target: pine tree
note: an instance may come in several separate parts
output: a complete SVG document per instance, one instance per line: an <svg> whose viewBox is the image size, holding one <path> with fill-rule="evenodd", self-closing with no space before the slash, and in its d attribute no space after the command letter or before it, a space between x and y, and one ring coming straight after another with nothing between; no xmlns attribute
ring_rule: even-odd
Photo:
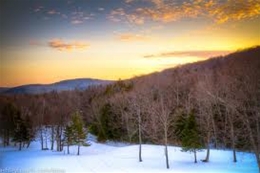
<svg viewBox="0 0 260 173"><path fill-rule="evenodd" d="M22 147L22 143L28 141L29 141L29 132L25 122L21 117L20 113L18 113L15 118L15 127L13 139L14 142L18 142L19 144L19 149L20 151Z"/></svg>
<svg viewBox="0 0 260 173"><path fill-rule="evenodd" d="M72 115L72 127L73 135L75 138L75 142L77 143L78 147L78 151L77 155L81 154L80 153L80 146L84 141L86 137L86 132L84 128L84 123L82 118L79 112L77 111L78 112L74 112L76 113Z"/></svg>
<svg viewBox="0 0 260 173"><path fill-rule="evenodd" d="M188 117L185 118L183 114L178 118L175 131L176 136L177 136L181 143L183 152L184 151L190 151L194 153L194 162L197 163L197 157L196 153L201 149L202 149L203 145L202 145L199 133L198 126L196 122L195 116L193 111L190 113L189 113Z"/></svg>
<svg viewBox="0 0 260 173"><path fill-rule="evenodd" d="M3 108L0 115L0 129L3 133L3 141L4 147L9 145L11 137L13 136L15 128L16 128L15 121L15 117L19 112L17 106L10 102L11 103L7 103Z"/></svg>

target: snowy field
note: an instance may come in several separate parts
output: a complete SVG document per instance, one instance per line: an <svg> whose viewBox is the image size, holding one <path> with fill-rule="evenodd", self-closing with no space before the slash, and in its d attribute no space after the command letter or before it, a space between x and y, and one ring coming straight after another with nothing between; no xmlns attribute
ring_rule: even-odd
<svg viewBox="0 0 260 173"><path fill-rule="evenodd" d="M257 173L258 170L254 155L249 153L238 153L238 163L232 163L232 151L211 150L210 163L204 163L200 161L197 164L193 163L193 154L179 151L182 149L175 147L169 147L170 170L167 170L165 165L164 148L163 146L153 145L143 145L143 162L138 162L138 145L124 145L102 144L94 142L88 147L81 147L81 156L76 156L77 146L70 147L71 154L69 156L63 152L50 151L40 151L40 142L33 142L29 149L23 148L21 152L16 148L12 147L0 148L0 171L5 173L10 172L28 173L35 172L57 173L70 172L74 173L78 172L95 173L103 173L107 172L116 173L141 173L145 172L150 173L170 173L168 172L177 173ZM205 155L205 151L198 152L198 160L204 159Z"/></svg>

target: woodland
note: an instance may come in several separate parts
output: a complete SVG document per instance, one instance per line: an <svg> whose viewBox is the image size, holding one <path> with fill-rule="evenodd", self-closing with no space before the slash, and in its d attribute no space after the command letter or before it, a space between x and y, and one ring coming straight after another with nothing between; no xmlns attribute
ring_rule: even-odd
<svg viewBox="0 0 260 173"><path fill-rule="evenodd" d="M207 152L202 162L210 162L210 149L229 149L233 151L233 162L237 162L236 151L253 152L260 170L260 46L234 52L226 56L217 57L195 63L182 65L162 71L125 80L119 80L107 85L92 86L83 91L79 90L46 93L42 94L4 94L0 96L0 133L4 146L15 145L21 150L29 146L31 141L39 140L41 144L41 150L49 149L58 151L69 150L70 145L78 144L78 154L80 154L80 146L85 145L84 140L87 133L96 135L100 143L109 140L139 144L139 151L138 160L142 162L142 144L159 144L165 147L165 165L169 169L168 154L167 146L181 146L184 151L190 151L194 153L194 163L198 162L195 154L205 148ZM51 141L51 146L47 144L46 140Z"/></svg>

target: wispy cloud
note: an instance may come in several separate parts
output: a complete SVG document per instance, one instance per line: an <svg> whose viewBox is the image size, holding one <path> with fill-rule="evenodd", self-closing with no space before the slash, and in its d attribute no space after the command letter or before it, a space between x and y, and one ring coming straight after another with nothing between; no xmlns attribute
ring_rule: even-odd
<svg viewBox="0 0 260 173"><path fill-rule="evenodd" d="M54 18L59 17L63 20L67 20L70 23L74 25L85 23L87 19L88 20L93 19L95 15L96 14L92 13L82 10L79 8L73 9L73 11L62 12L54 8L49 8L49 9L42 6L38 6L32 10L34 13L38 13L38 15L42 15L41 16L44 20L51 19L55 16L56 17ZM102 11L106 9L100 7L99 9L98 7L98 11Z"/></svg>
<svg viewBox="0 0 260 173"><path fill-rule="evenodd" d="M230 21L237 21L245 19L252 18L256 17L260 15L260 0L204 0L182 1L180 4L175 1L155 0L144 0L151 3L151 6L147 7L138 7L134 9L127 13L121 8L111 11L109 18L115 21L123 21L127 20L129 22L140 25L141 24L148 20L165 23L179 20L183 18L189 18L206 17L211 19L217 23L224 23ZM126 0L125 2L131 2L131 0L129 1Z"/></svg>
<svg viewBox="0 0 260 173"><path fill-rule="evenodd" d="M79 50L84 50L88 48L90 46L86 43L81 41L78 41L66 42L60 39L53 39L48 42L49 47L56 49L60 51L64 51Z"/></svg>
<svg viewBox="0 0 260 173"><path fill-rule="evenodd" d="M126 2L127 4L133 2L135 0L125 0L125 4Z"/></svg>
<svg viewBox="0 0 260 173"><path fill-rule="evenodd" d="M41 11L45 8L43 6L39 6L35 8L32 10L36 13Z"/></svg>
<svg viewBox="0 0 260 173"><path fill-rule="evenodd" d="M117 36L117 40L118 39L121 41L129 42L140 41L149 41L150 39L150 37L144 35L129 33L119 33L121 34L117 34L116 38Z"/></svg>
<svg viewBox="0 0 260 173"><path fill-rule="evenodd" d="M225 55L231 52L232 51L215 50L213 51L203 50L201 51L180 51L168 52L157 54L145 55L144 58L160 58L177 57L192 57L205 58L209 58L218 56Z"/></svg>
<svg viewBox="0 0 260 173"><path fill-rule="evenodd" d="M98 10L99 11L103 11L106 10L102 7L99 7Z"/></svg>
<svg viewBox="0 0 260 173"><path fill-rule="evenodd" d="M135 14L136 13L126 13L124 9L122 8L118 8L116 9L111 11L109 15L108 14L108 19L114 22L120 22L122 21L128 23L133 23L139 25L140 25L144 24L144 20L145 20L144 16Z"/></svg>
<svg viewBox="0 0 260 173"><path fill-rule="evenodd" d="M70 16L70 21L71 19L70 23L73 24L81 24L85 22L86 20L93 19L93 17L96 15L93 13L88 13L81 11L75 11L71 13Z"/></svg>
<svg viewBox="0 0 260 173"><path fill-rule="evenodd" d="M71 23L72 24L81 24L85 21L81 20L80 20L74 19L76 20L72 20Z"/></svg>
<svg viewBox="0 0 260 173"><path fill-rule="evenodd" d="M55 14L59 15L61 13L53 9L51 11L50 9L47 13L47 14L52 15L57 15Z"/></svg>

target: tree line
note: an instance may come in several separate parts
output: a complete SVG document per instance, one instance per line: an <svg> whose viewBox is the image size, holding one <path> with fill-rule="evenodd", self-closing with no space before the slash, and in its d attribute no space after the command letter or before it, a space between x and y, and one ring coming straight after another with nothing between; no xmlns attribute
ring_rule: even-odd
<svg viewBox="0 0 260 173"><path fill-rule="evenodd" d="M190 151L194 153L194 162L197 162L196 153L203 148L207 150L204 162L210 162L210 149L215 148L227 148L233 150L233 161L237 162L236 151L249 151L254 153L260 169L260 62L259 58L260 46L233 53L225 57L220 57L197 63L180 66L160 72L133 78L129 80L120 80L105 86L93 86L84 91L73 91L55 92L36 95L4 95L0 97L1 107L1 135L4 140L5 145L9 145L12 138L16 140L14 126L20 129L29 128L33 133L21 141L31 141L36 132L40 134L41 149L48 148L46 141L48 138L51 142L51 150L56 142L56 151L62 151L65 142L69 153L69 146L74 143L79 146L83 143L82 138L74 139L76 134L84 136L86 131L81 129L86 129L97 136L99 141L114 140L139 144L138 159L142 162L142 143L164 144L166 168L170 167L168 159L175 156L168 156L168 145L181 145L184 151ZM10 114L17 116L19 114L22 120L12 121L13 123L4 123L10 118ZM6 111L10 103L16 105L18 111ZM72 118L79 114L80 123ZM78 124L81 128L76 128L74 124ZM52 131L47 134L46 129Z"/></svg>

